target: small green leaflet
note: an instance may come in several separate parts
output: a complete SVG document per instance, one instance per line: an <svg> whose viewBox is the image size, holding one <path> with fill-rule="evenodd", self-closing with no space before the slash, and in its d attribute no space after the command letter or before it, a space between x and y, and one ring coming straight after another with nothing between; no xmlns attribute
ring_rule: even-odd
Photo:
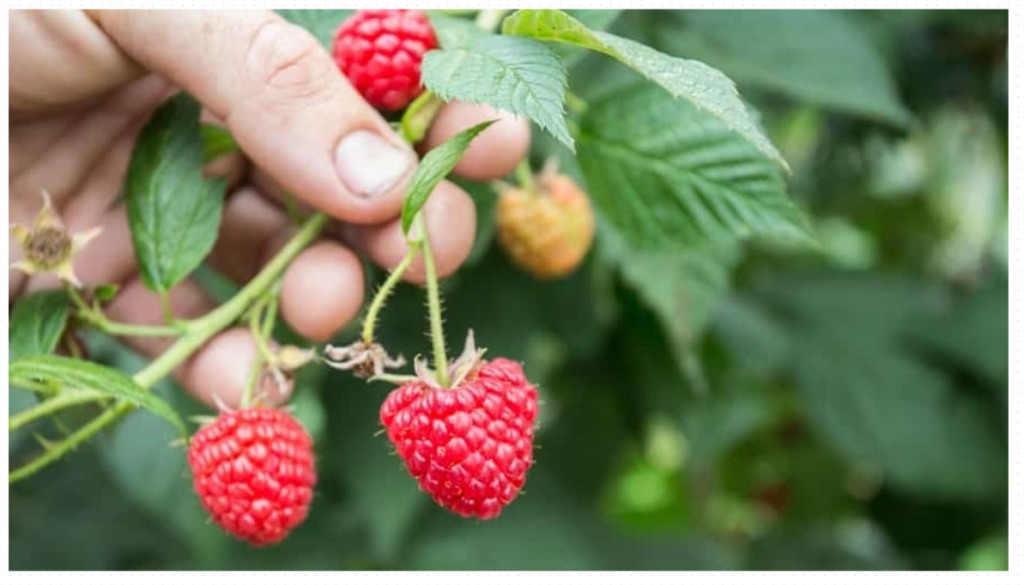
<svg viewBox="0 0 1024 585"><path fill-rule="evenodd" d="M224 155L231 153L238 152L240 149L230 132L225 127L203 123L200 128L203 140L203 162L208 163Z"/></svg>
<svg viewBox="0 0 1024 585"><path fill-rule="evenodd" d="M125 374L117 370L91 362L60 356L49 355L24 358L10 364L9 375L9 383L14 386L38 382L72 389L97 391L146 409L169 422L184 436L188 435L185 425L174 409L156 395L143 388Z"/></svg>
<svg viewBox="0 0 1024 585"><path fill-rule="evenodd" d="M141 132L135 146L126 178L126 198L132 238L143 281L151 291L167 291L194 270L210 251L217 237L223 203L225 184L224 179L206 180L202 176L204 143L199 122L200 107L196 101L182 92L159 108Z"/></svg>
<svg viewBox="0 0 1024 585"><path fill-rule="evenodd" d="M11 311L9 322L9 361L13 362L22 358L53 353L66 326L68 311L68 297L63 291L47 291L36 293L18 300Z"/></svg>
<svg viewBox="0 0 1024 585"><path fill-rule="evenodd" d="M591 30L561 10L519 10L504 21L503 34L529 36L540 40L572 44L606 54L632 68L676 97L680 97L709 112L770 158L788 170L788 164L751 117L740 97L733 82L721 72L698 61L682 59L667 55L639 43L604 32Z"/></svg>
<svg viewBox="0 0 1024 585"><path fill-rule="evenodd" d="M481 123L461 132L429 152L422 159L410 183L402 211L402 222L403 232L408 235L414 219L441 180L450 173L476 136L497 120L489 120Z"/></svg>
<svg viewBox="0 0 1024 585"><path fill-rule="evenodd" d="M426 54L422 66L422 78L425 86L447 102L454 99L468 102L483 103L514 114L527 116L571 149L575 147L564 116L564 97L567 81L565 68L558 56L544 44L529 38L509 36L487 35L453 48L431 51Z"/></svg>
<svg viewBox="0 0 1024 585"><path fill-rule="evenodd" d="M114 298L118 293L121 287L117 284L103 284L93 288L93 294L94 298L102 303L106 303L114 299Z"/></svg>
<svg viewBox="0 0 1024 585"><path fill-rule="evenodd" d="M686 101L676 99L650 84L641 83L623 88L592 104L582 119L579 140L579 160L595 203L619 234L636 250L687 251L700 244L721 243L759 235L801 244L813 243L804 214L789 200L778 166L711 114Z"/></svg>

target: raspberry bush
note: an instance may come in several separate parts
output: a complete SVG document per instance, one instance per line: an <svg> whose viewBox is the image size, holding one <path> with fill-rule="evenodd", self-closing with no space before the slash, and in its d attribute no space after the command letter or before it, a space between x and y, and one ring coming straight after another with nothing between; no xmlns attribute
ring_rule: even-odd
<svg viewBox="0 0 1024 585"><path fill-rule="evenodd" d="M390 272L372 272L362 316L327 345L302 339L278 321L282 273L328 227L325 215L298 213L294 235L251 281L231 288L206 262L222 221L224 182L204 176L204 162L238 149L229 133L200 122L200 104L181 92L159 107L138 136L122 191L144 286L165 300L167 322L145 325L112 320L106 308L121 293L114 284L83 288L70 262L98 233L89 226L67 226L46 196L36 222L11 228L11 241L26 252L14 270L56 274L62 287L21 297L9 310L11 568L779 569L999 568L1007 557L1007 65L1005 12L696 11L530 10L281 10L282 17L313 32L353 87L422 153L400 216L409 252ZM470 258L442 283L421 211L432 191L494 122L481 121L428 151L425 138L442 106L451 100L484 104L531 121L531 153L510 176L494 182L458 181L477 204L477 233ZM240 324L256 336L258 351L240 408L211 411L184 398L170 376L212 337ZM191 276L222 301L217 309L196 320L175 318L167 291ZM165 338L169 349L149 363L124 348L127 338ZM265 389L295 386L287 405L269 409ZM401 285L402 275L422 259L426 286Z"/></svg>

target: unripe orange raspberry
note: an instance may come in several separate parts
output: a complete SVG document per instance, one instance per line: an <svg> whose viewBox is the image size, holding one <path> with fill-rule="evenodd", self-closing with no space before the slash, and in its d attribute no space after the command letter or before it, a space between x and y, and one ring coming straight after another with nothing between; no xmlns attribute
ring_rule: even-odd
<svg viewBox="0 0 1024 585"><path fill-rule="evenodd" d="M509 188L502 193L496 207L498 233L499 241L514 263L539 279L556 278L570 273L582 262L590 248L594 237L594 215L587 195L571 178L552 169L539 174L534 192L521 188Z"/></svg>

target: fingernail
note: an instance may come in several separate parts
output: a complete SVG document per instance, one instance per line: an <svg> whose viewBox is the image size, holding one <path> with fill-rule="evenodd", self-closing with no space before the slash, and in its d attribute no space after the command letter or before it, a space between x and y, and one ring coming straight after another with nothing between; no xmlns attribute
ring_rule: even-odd
<svg viewBox="0 0 1024 585"><path fill-rule="evenodd" d="M349 191L360 196L369 198L386 192L403 178L414 162L411 152L394 146L376 133L365 130L358 130L346 135L335 148L334 161L339 176Z"/></svg>

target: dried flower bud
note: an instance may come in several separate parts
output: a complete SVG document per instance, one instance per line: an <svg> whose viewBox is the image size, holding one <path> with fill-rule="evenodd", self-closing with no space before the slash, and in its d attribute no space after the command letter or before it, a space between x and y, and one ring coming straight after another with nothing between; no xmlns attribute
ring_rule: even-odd
<svg viewBox="0 0 1024 585"><path fill-rule="evenodd" d="M101 228L97 227L79 234L72 234L66 229L62 220L54 211L49 193L42 190L43 206L33 222L31 228L19 225L12 226L13 237L22 247L25 257L12 265L12 268L20 270L27 274L44 273L53 273L62 280L76 287L82 287L72 267L74 256L83 249L87 243L99 235Z"/></svg>

